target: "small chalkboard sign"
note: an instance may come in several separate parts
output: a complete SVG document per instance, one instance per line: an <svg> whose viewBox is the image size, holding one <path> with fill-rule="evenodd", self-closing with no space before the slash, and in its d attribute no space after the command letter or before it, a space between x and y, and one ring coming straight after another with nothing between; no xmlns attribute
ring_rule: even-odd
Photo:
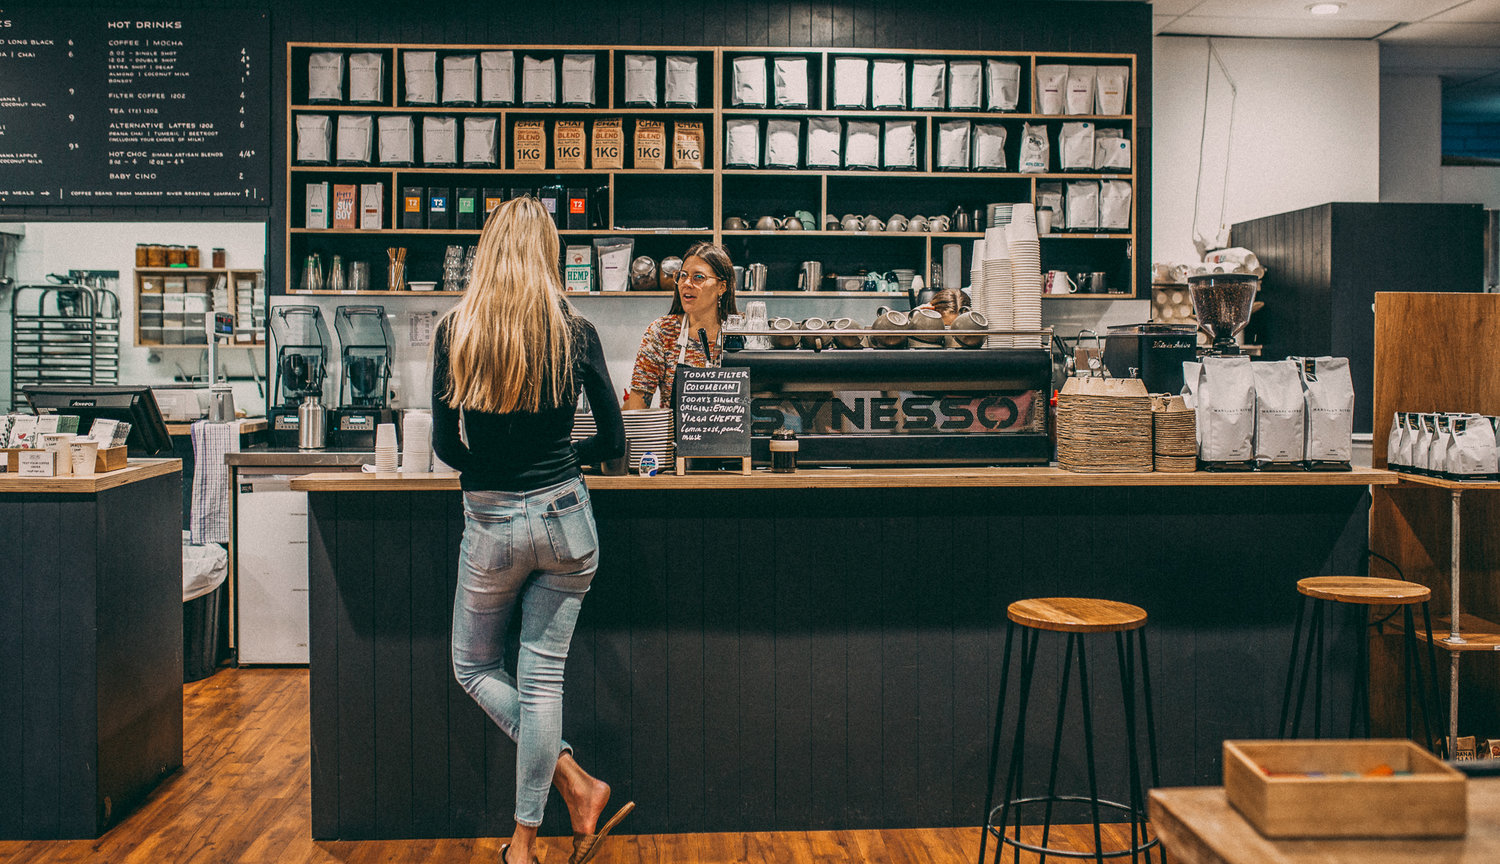
<svg viewBox="0 0 1500 864"><path fill-rule="evenodd" d="M740 458L748 470L751 444L750 401L750 376L748 368L697 368L682 366L676 371L675 390L676 453L680 470L686 458Z"/></svg>

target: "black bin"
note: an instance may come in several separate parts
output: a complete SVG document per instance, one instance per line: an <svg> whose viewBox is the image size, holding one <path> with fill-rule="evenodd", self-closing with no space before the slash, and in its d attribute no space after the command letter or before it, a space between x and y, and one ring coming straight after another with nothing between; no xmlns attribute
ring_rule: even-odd
<svg viewBox="0 0 1500 864"><path fill-rule="evenodd" d="M183 604L183 665L184 683L194 682L208 677L216 671L219 654L221 609L224 605L227 589L227 581L211 591Z"/></svg>

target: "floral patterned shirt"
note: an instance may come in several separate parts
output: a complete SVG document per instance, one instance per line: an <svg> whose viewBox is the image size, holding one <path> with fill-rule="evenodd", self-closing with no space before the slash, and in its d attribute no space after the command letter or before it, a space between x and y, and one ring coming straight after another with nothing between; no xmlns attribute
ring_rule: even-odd
<svg viewBox="0 0 1500 864"><path fill-rule="evenodd" d="M647 327L637 354L631 378L630 390L644 394L649 404L653 393L661 392L660 408L672 408L672 388L680 350L678 342L682 332L684 316L668 314L657 319ZM723 358L721 345L711 343L712 364L705 358L702 347L695 335L686 342L685 365L702 368L717 364Z"/></svg>

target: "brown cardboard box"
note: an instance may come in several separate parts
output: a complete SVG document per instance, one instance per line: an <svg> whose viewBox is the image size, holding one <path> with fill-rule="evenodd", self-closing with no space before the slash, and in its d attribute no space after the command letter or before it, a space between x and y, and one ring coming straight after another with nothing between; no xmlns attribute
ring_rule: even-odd
<svg viewBox="0 0 1500 864"><path fill-rule="evenodd" d="M357 193L358 187L354 184L334 184L333 189L333 212L332 225L333 229L351 230L355 228L358 221L357 212Z"/></svg>

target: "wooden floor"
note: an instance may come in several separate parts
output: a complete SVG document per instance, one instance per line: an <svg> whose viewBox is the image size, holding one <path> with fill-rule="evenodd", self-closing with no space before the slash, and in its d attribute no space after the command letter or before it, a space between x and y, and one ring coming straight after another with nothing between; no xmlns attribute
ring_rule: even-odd
<svg viewBox="0 0 1500 864"><path fill-rule="evenodd" d="M311 839L308 675L305 669L223 669L210 678L184 687L184 768L166 781L137 813L96 841L0 842L0 864L95 862L114 864L203 864L344 862L348 864L498 861L500 839L483 839L346 842L316 842ZM836 864L840 862L964 862L977 858L978 828L953 829L616 836L596 859L601 864L644 864L648 862L749 862L753 864ZM1081 826L1054 827L1055 845L1082 849L1091 848L1091 832ZM539 858L552 864L566 862L571 846L566 838L544 838ZM1109 849L1128 845L1128 832L1109 825L1104 842Z"/></svg>

